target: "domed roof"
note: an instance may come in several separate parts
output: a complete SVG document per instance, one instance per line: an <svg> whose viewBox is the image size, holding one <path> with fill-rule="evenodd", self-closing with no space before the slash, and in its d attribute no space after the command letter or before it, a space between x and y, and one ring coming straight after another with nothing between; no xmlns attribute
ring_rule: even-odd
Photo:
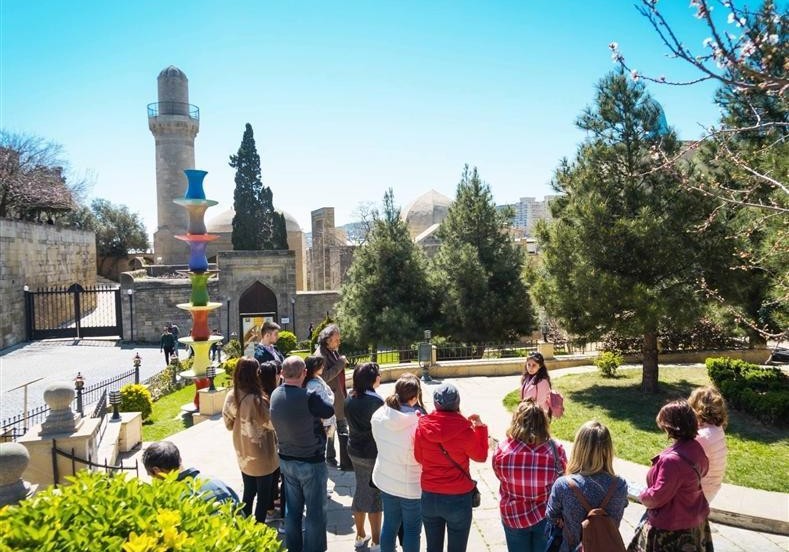
<svg viewBox="0 0 789 552"><path fill-rule="evenodd" d="M417 236L430 227L435 224L440 224L447 215L449 207L452 202L450 198L432 189L415 199L409 206L402 216L408 226L411 236Z"/></svg>
<svg viewBox="0 0 789 552"><path fill-rule="evenodd" d="M178 68L173 65L170 65L162 70L159 74L157 78L178 77L185 79L187 78L184 72Z"/></svg>
<svg viewBox="0 0 789 552"><path fill-rule="evenodd" d="M223 233L232 233L232 222L235 215L234 207L230 208L220 213L206 222L206 228L208 233L222 234ZM302 230L296 219L290 214L281 210L277 210L285 216L286 232L301 232Z"/></svg>

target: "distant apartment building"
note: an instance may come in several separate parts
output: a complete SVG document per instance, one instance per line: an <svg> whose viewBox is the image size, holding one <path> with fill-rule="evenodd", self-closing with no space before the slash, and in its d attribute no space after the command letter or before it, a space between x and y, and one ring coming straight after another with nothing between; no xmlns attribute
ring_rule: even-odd
<svg viewBox="0 0 789 552"><path fill-rule="evenodd" d="M512 222L514 229L519 230L523 235L528 237L533 236L535 226L538 220L551 220L551 215L549 205L552 200L558 196L552 195L546 195L541 202L533 197L522 197L517 203L498 206L499 209L511 208L513 212Z"/></svg>

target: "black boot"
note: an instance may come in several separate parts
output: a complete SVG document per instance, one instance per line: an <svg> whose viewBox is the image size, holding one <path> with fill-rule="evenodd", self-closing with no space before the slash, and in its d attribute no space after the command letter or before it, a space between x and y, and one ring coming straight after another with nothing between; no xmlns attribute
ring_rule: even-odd
<svg viewBox="0 0 789 552"><path fill-rule="evenodd" d="M345 471L353 471L353 466L347 451L348 441L348 434L338 433L339 446L340 456L340 464L339 469Z"/></svg>

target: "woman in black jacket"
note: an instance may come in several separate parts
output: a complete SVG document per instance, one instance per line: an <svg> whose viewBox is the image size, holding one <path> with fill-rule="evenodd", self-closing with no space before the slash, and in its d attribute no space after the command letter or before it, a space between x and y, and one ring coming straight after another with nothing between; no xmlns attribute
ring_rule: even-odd
<svg viewBox="0 0 789 552"><path fill-rule="evenodd" d="M384 400L375 390L380 384L380 367L375 363L365 363L355 369L353 375L353 389L345 404L345 413L350 431L348 451L355 473L356 485L352 505L352 511L356 528L356 548L361 548L371 539L369 547L371 552L380 550L380 535L382 519L382 506L380 492L372 483L372 473L377 455L377 448L372 434L371 419L374 412L384 404ZM364 525L365 516L369 517L371 536L366 535Z"/></svg>

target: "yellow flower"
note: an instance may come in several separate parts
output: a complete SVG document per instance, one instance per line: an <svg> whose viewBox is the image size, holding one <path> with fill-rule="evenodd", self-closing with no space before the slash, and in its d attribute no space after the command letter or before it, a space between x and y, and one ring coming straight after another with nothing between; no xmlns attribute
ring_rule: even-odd
<svg viewBox="0 0 789 552"><path fill-rule="evenodd" d="M138 535L134 532L130 532L129 539L123 546L123 552L152 552L161 550L165 550L158 546L158 538L145 534Z"/></svg>
<svg viewBox="0 0 789 552"><path fill-rule="evenodd" d="M175 527L179 527L181 520L181 516L179 511L165 509L158 512L157 517L157 521L158 525L162 528Z"/></svg>

